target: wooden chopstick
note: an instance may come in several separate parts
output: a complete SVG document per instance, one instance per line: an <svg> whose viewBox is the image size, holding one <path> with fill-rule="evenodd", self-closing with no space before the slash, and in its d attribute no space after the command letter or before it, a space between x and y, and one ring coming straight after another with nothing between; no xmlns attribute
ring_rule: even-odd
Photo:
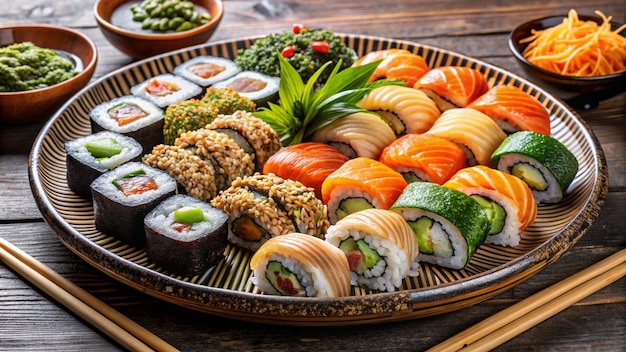
<svg viewBox="0 0 626 352"><path fill-rule="evenodd" d="M428 350L429 352L448 351L486 351L494 348L552 316L602 288L618 280L626 275L626 248L568 278L561 281L499 312Z"/></svg>
<svg viewBox="0 0 626 352"><path fill-rule="evenodd" d="M179 351L160 338L98 299L45 265L18 248L5 239L0 238L0 259L20 275L92 325L131 351Z"/></svg>

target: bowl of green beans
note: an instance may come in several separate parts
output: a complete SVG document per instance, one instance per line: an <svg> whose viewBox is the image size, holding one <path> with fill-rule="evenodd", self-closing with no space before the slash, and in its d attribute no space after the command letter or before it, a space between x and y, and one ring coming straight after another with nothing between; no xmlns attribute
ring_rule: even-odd
<svg viewBox="0 0 626 352"><path fill-rule="evenodd" d="M94 6L94 15L101 31L107 40L120 51L135 59L140 59L207 42L216 30L223 16L224 10L222 0L97 0Z"/></svg>

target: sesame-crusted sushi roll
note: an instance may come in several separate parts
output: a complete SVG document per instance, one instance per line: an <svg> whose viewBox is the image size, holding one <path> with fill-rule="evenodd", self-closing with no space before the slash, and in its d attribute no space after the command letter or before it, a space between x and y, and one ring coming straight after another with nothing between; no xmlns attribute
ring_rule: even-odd
<svg viewBox="0 0 626 352"><path fill-rule="evenodd" d="M127 162L103 174L94 180L91 185L95 223L95 228L102 233L115 237L130 244L140 246L145 244L144 219L148 212L158 205L162 200L175 194L177 188L176 181L166 173L162 171L139 162Z"/></svg>
<svg viewBox="0 0 626 352"><path fill-rule="evenodd" d="M166 144L173 145L175 141L182 133L195 130L204 127L218 117L218 109L215 107L197 99L189 99L169 105L165 111L164 125L163 129L164 143Z"/></svg>
<svg viewBox="0 0 626 352"><path fill-rule="evenodd" d="M66 142L64 146L67 154L66 161L66 169L67 183L70 189L80 196L86 198L91 198L91 194L90 183L105 172L126 162L133 161L140 161L143 150L142 146L134 139L114 132L106 131L102 131L86 136L82 137Z"/></svg>
<svg viewBox="0 0 626 352"><path fill-rule="evenodd" d="M210 56L198 56L186 61L174 68L174 74L178 75L203 87L207 87L215 83L229 78L241 71L241 68L231 60L225 58Z"/></svg>
<svg viewBox="0 0 626 352"><path fill-rule="evenodd" d="M144 222L146 237L146 252L150 260L170 271L178 275L190 276L202 274L224 257L224 251L228 243L227 238L227 222L228 216L222 211L213 207L209 204L190 196L178 194L166 199L146 215Z"/></svg>
<svg viewBox="0 0 626 352"><path fill-rule="evenodd" d="M248 112L239 110L230 115L221 115L205 127L225 134L232 139L245 151L250 155L255 165L255 171L262 171L267 160L282 147L280 138L276 132L264 121Z"/></svg>
<svg viewBox="0 0 626 352"><path fill-rule="evenodd" d="M203 89L195 83L181 77L170 74L161 74L131 87L131 91L132 95L145 99L153 103L162 108L174 103L197 97L202 93Z"/></svg>
<svg viewBox="0 0 626 352"><path fill-rule="evenodd" d="M141 144L144 150L150 150L153 146L163 142L163 137L164 115L162 110L156 105L144 99L132 96L122 96L100 104L89 111L91 129L93 133L99 132L105 130L116 132L127 136L133 138Z"/></svg>
<svg viewBox="0 0 626 352"><path fill-rule="evenodd" d="M418 246L415 236L411 228L401 215L392 211L379 209L369 209L348 215L329 228L326 237L326 241L342 250L348 260L351 272L351 283L364 285L371 289L385 291L392 291L402 286L402 280L407 276L418 276L417 268Z"/></svg>
<svg viewBox="0 0 626 352"><path fill-rule="evenodd" d="M478 247L483 244L488 234L490 223L478 202L463 192L432 183L426 182L415 182L408 185L405 190L390 209L400 214L408 223L417 239L419 250L419 261L434 264L453 269L462 269L467 265Z"/></svg>
<svg viewBox="0 0 626 352"><path fill-rule="evenodd" d="M182 188L181 192L204 201L208 201L218 194L217 181L217 175L212 163L195 154L194 150L168 145L162 144L154 147L151 152L143 156L142 162L150 166L163 170L175 179Z"/></svg>
<svg viewBox="0 0 626 352"><path fill-rule="evenodd" d="M527 183L531 190L537 203L556 203L562 200L565 193L578 172L579 164L575 156L565 145L555 138L544 134L530 131L521 131L509 135L494 152L492 156L492 164L499 170L512 174Z"/></svg>
<svg viewBox="0 0 626 352"><path fill-rule="evenodd" d="M254 101L257 106L265 106L267 102L276 100L278 96L279 86L279 77L272 77L258 72L250 71L242 71L227 79L213 84L213 87L218 88L230 88L238 93L242 96Z"/></svg>
<svg viewBox="0 0 626 352"><path fill-rule="evenodd" d="M321 239L295 232L272 238L264 243L252 257L249 265L253 271L252 281L264 294L305 297L337 297L348 296L351 290L350 271L347 259L342 251Z"/></svg>
<svg viewBox="0 0 626 352"><path fill-rule="evenodd" d="M272 174L266 175L257 173L253 175L236 179L229 188L223 191L211 201L212 205L223 210L230 216L229 223L229 241L255 252L265 241L272 237L283 235L290 232L299 232L322 238L329 225L326 208L322 201L318 199L312 189L303 185L299 182L282 178Z"/></svg>

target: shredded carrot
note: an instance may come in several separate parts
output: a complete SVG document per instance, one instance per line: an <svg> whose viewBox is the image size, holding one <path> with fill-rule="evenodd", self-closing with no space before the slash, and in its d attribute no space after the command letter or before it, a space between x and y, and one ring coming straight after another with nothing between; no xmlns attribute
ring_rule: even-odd
<svg viewBox="0 0 626 352"><path fill-rule="evenodd" d="M626 28L626 24L615 30L611 31L611 17L606 17L601 11L594 11L602 18L603 23L599 24L593 21L583 21L579 19L576 11L572 9L561 23L555 26L541 30L532 30L531 35L521 40L520 43L530 43L522 54L529 61L535 65L547 70L565 75L576 76L599 76L611 74L626 70L626 38L618 34Z"/></svg>

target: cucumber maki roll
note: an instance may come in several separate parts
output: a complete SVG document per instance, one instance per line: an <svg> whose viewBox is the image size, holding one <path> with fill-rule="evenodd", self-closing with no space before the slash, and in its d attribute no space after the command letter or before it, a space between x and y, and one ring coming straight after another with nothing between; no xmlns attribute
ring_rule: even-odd
<svg viewBox="0 0 626 352"><path fill-rule="evenodd" d="M492 163L497 169L511 174L521 179L528 184L537 203L556 203L561 201L570 184L574 179L579 168L579 164L575 156L568 148L555 138L544 134L530 131L522 131L513 134L506 138L503 142L494 152L491 157Z"/></svg>
<svg viewBox="0 0 626 352"><path fill-rule="evenodd" d="M181 77L170 74L161 74L132 87L131 88L132 95L145 99L162 108L174 103L200 96L203 90L200 86Z"/></svg>
<svg viewBox="0 0 626 352"><path fill-rule="evenodd" d="M140 246L145 244L145 238L144 219L148 212L158 205L162 200L175 194L177 185L175 180L165 172L138 162L127 162L103 174L94 180L91 185L95 223L95 228L102 233L115 237L130 244Z"/></svg>
<svg viewBox="0 0 626 352"><path fill-rule="evenodd" d="M64 146L67 154L66 161L66 170L67 182L70 189L80 196L86 198L91 198L91 194L90 183L105 172L128 161L139 161L143 150L142 146L134 139L115 132L106 131L103 131L66 142Z"/></svg>
<svg viewBox="0 0 626 352"><path fill-rule="evenodd" d="M200 56L191 59L181 64L174 69L174 74L178 75L190 81L203 87L209 86L217 82L227 79L241 71L241 68L232 61L225 58L209 56Z"/></svg>
<svg viewBox="0 0 626 352"><path fill-rule="evenodd" d="M146 215L144 222L146 234L146 252L149 259L178 275L192 276L202 274L224 257L224 251L227 245L227 229L226 225L228 217L224 212L211 206L211 205L190 196L179 194L166 199Z"/></svg>
<svg viewBox="0 0 626 352"><path fill-rule="evenodd" d="M259 106L263 106L267 105L267 102L276 100L278 96L279 84L279 78L265 75L257 72L249 71L242 71L227 79L213 84L213 88L227 88L229 87L235 91L240 95L253 101Z"/></svg>
<svg viewBox="0 0 626 352"><path fill-rule="evenodd" d="M453 269L462 269L467 265L478 247L485 241L490 229L490 222L478 202L465 193L436 184L427 182L410 183L390 209L400 214L408 223L413 230L419 246L419 261L430 263Z"/></svg>

